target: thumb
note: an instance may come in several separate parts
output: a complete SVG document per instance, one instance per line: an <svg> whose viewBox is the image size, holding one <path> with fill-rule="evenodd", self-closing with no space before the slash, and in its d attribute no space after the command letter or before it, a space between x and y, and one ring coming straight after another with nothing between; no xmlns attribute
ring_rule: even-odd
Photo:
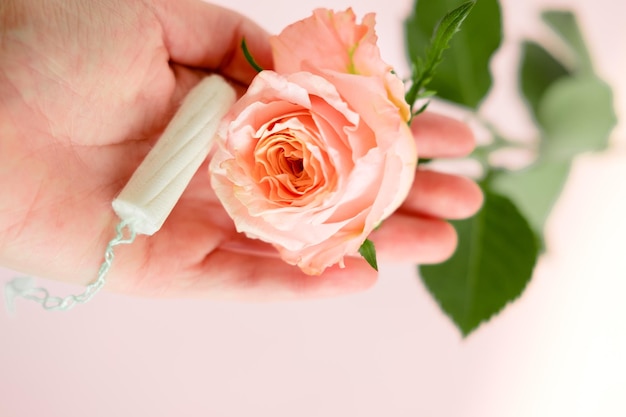
<svg viewBox="0 0 626 417"><path fill-rule="evenodd" d="M248 85L257 72L248 63L241 49L241 41L245 38L249 49L257 62L264 68L272 68L272 56L267 32L249 19L231 10L197 0L160 0L155 3L154 10L164 30L164 43L174 63L219 73L235 82Z"/></svg>

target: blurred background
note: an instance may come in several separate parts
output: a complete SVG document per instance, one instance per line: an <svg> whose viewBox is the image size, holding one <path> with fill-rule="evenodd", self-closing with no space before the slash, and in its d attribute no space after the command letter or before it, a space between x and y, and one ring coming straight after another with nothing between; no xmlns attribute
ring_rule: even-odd
<svg viewBox="0 0 626 417"><path fill-rule="evenodd" d="M626 26L626 2L611 0L530 0L523 2L503 0L505 45L492 62L496 80L493 94L484 105L484 112L504 130L518 137L530 131L528 114L514 94L519 38L541 36L539 10L550 7L575 10L600 75L613 87L619 120L608 152L578 157L564 191L547 224L548 252L541 257L533 279L520 300L508 306L500 315L463 340L420 283L413 265L383 264L379 284L367 292L336 299L274 304L244 304L197 300L161 300L139 299L104 293L69 313L49 313L32 303L18 301L16 316L0 311L0 417L53 416L275 416L441 416L445 417L626 416L626 243L626 185ZM351 6L359 16L374 10L383 58L408 75L404 52L402 22L411 11L413 0L336 0L266 1L239 0L215 1L249 15L273 33L295 20L308 16L314 7L341 9ZM62 295L78 289L55 283L39 282ZM0 285L17 275L14 271L0 270Z"/></svg>

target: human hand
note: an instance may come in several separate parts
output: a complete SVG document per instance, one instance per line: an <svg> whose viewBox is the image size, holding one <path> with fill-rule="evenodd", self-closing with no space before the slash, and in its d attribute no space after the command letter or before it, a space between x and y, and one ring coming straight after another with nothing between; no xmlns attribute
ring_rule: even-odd
<svg viewBox="0 0 626 417"><path fill-rule="evenodd" d="M271 68L271 57L266 33L238 14L194 0L144 2L113 0L98 3L82 0L38 2L26 0L9 0L0 7L0 24L3 28L0 50L0 188L5 195L0 199L0 264L35 275L81 284L93 281L117 221L110 205L160 134L185 94L207 73L218 72L243 89L255 75L240 51L239 42L243 36L262 67ZM333 295L365 288L375 282L376 274L361 258L348 259L346 269L331 268L320 277L307 276L280 260L266 244L239 236L211 190L205 165L200 169L161 230L152 237L139 236L133 245L118 248L106 289L147 296L216 296L246 299ZM441 219L467 216L478 209L482 198L477 187L468 180L419 170L408 202L373 235L381 258L417 262L437 262L452 254L456 241L453 229ZM460 123L424 113L414 126L421 157L461 156L473 147L471 133Z"/></svg>

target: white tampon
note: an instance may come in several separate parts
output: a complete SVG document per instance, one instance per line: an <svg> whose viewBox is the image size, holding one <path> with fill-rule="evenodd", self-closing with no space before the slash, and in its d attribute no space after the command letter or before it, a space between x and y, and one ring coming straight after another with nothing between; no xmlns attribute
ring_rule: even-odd
<svg viewBox="0 0 626 417"><path fill-rule="evenodd" d="M235 101L236 95L234 89L219 75L211 75L202 80L188 95L154 147L148 154L119 195L112 203L114 211L122 220L127 222L136 233L151 235L160 229L193 176L207 156L221 120Z"/></svg>

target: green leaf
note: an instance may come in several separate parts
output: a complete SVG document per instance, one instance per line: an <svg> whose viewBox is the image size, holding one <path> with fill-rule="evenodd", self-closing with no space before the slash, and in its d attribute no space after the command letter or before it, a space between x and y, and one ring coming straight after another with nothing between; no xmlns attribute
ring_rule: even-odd
<svg viewBox="0 0 626 417"><path fill-rule="evenodd" d="M435 73L435 69L442 61L444 52L448 47L453 36L459 31L462 24L475 4L472 0L463 4L445 15L437 25L434 30L433 36L426 51L424 59L416 60L413 66L412 85L406 96L406 100L412 108L415 102L419 98L423 98L429 95L434 95L434 92L422 92L424 88L428 85Z"/></svg>
<svg viewBox="0 0 626 417"><path fill-rule="evenodd" d="M520 86L523 94L530 107L534 117L537 120L539 103L548 88L556 81L571 74L566 68L539 44L527 41L522 43L522 52L520 74Z"/></svg>
<svg viewBox="0 0 626 417"><path fill-rule="evenodd" d="M546 92L539 105L538 112L538 121L545 134L545 139L542 143L541 155L551 161L568 160L583 152L604 150L607 146L609 135L617 121L613 105L613 97L611 89L604 81L592 76L587 77L568 77L555 82Z"/></svg>
<svg viewBox="0 0 626 417"><path fill-rule="evenodd" d="M592 74L593 72L591 57L585 44L584 39L577 24L576 19L573 13L568 11L544 11L542 15L543 20L563 39L572 50L576 57L577 70L587 74Z"/></svg>
<svg viewBox="0 0 626 417"><path fill-rule="evenodd" d="M519 297L529 281L538 255L537 240L528 223L510 200L485 189L485 202L480 212L470 219L453 222L459 237L457 252L447 261L441 264L421 266L420 271L423 282L442 308L452 319L465 337L484 321L500 311L507 303Z"/></svg>
<svg viewBox="0 0 626 417"><path fill-rule="evenodd" d="M359 249L359 252L363 258L367 261L370 266L378 272L378 267L377 263L376 252L374 244L370 239L366 239L363 243Z"/></svg>
<svg viewBox="0 0 626 417"><path fill-rule="evenodd" d="M523 170L517 171L499 171L492 176L489 184L490 188L510 198L520 210L538 236L542 236L545 223L567 180L570 170L570 165L569 161L550 162L546 161L540 161Z"/></svg>
<svg viewBox="0 0 626 417"><path fill-rule="evenodd" d="M475 109L490 89L492 81L489 69L489 60L500 44L502 38L500 9L497 0L478 0L473 8L471 13L463 23L463 30L456 34L450 43L451 50L447 51L430 84L429 88L437 91L439 97L474 108ZM413 13L405 23L405 31L409 57L413 65L419 68L423 63L419 57L424 56L429 46L432 34L438 21L447 11L452 10L462 4L462 0L417 0Z"/></svg>
<svg viewBox="0 0 626 417"><path fill-rule="evenodd" d="M245 38L242 38L241 45L242 51L244 55L244 56L250 65L258 72L264 71L263 70L263 69L255 60L249 50L247 46L247 44Z"/></svg>

